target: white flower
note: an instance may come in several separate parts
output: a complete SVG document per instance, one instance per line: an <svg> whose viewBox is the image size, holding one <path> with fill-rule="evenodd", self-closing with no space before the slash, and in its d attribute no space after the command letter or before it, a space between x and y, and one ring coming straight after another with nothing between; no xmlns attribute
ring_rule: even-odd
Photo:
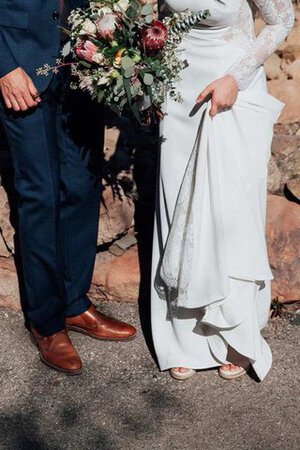
<svg viewBox="0 0 300 450"><path fill-rule="evenodd" d="M98 52L94 54L92 58L93 62L96 62L94 63L101 65L99 64L103 63L104 59L105 59L103 54Z"/></svg>
<svg viewBox="0 0 300 450"><path fill-rule="evenodd" d="M83 22L82 18L72 18L72 21L70 17L69 23L73 26L71 27L76 28L80 26L81 26L82 22Z"/></svg>
<svg viewBox="0 0 300 450"><path fill-rule="evenodd" d="M129 6L129 0L119 0L118 2L113 5L113 7L114 11L119 12L126 12Z"/></svg>
<svg viewBox="0 0 300 450"><path fill-rule="evenodd" d="M102 17L103 16L106 14L109 14L113 12L114 11L110 8L106 6L99 8L98 11L98 15Z"/></svg>
<svg viewBox="0 0 300 450"><path fill-rule="evenodd" d="M82 29L81 29L79 34L82 35L88 34L89 35L95 35L97 30L96 27L96 26L91 20L87 18L83 23L82 25Z"/></svg>
<svg viewBox="0 0 300 450"><path fill-rule="evenodd" d="M97 84L100 85L104 85L109 84L110 80L111 79L107 76L103 76L98 80Z"/></svg>
<svg viewBox="0 0 300 450"><path fill-rule="evenodd" d="M110 72L104 72L100 79L97 82L97 84L101 86L101 85L105 85L110 84L112 80L111 79L113 70L108 71Z"/></svg>
<svg viewBox="0 0 300 450"><path fill-rule="evenodd" d="M92 92L92 83L93 85L92 77L90 76L81 76L80 79L79 85L80 89L90 91L88 92Z"/></svg>

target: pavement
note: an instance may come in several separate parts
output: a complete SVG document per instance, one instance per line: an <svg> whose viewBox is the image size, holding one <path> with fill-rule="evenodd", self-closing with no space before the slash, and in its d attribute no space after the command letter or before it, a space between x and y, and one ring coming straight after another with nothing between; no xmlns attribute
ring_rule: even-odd
<svg viewBox="0 0 300 450"><path fill-rule="evenodd" d="M273 350L274 360L273 368L265 380L259 383L248 376L232 381L221 380L214 369L201 372L187 382L175 382L168 374L159 372L141 330L137 305L110 303L101 304L102 311L132 322L139 327L139 335L134 341L125 343L101 342L76 333L70 335L82 357L85 369L81 376L69 377L49 369L39 361L37 351L28 339L28 334L24 327L21 313L0 309L0 449L11 450L165 450L298 450L300 446L300 382L300 331L299 320L274 319L264 333ZM143 325L147 335L149 322L143 318Z"/></svg>

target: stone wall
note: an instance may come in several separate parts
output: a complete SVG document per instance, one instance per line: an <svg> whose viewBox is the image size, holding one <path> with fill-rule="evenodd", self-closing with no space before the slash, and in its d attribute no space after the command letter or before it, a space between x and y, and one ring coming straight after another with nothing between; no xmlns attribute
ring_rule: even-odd
<svg viewBox="0 0 300 450"><path fill-rule="evenodd" d="M273 283L273 297L277 297L284 302L299 300L300 296L300 167L300 7L295 5L296 20L294 29L287 39L267 62L265 66L267 75L270 93L285 103L286 106L276 126L269 169L269 187L267 235L270 260L275 279ZM259 30L263 24L260 18L256 23Z"/></svg>
<svg viewBox="0 0 300 450"><path fill-rule="evenodd" d="M149 274L156 167L157 145L156 132L135 134L127 121L110 122L107 129L105 151L108 171L113 174L113 187L104 180L105 189L100 214L99 250L90 294L95 299L114 299L120 301L136 302L142 292L148 302ZM295 28L284 44L279 49L266 63L266 70L271 94L286 103L286 107L282 114L276 127L269 169L267 231L268 246L271 265L275 277L272 296L286 303L300 299L300 184L300 18L300 9L295 5L296 17ZM9 157L0 129L0 165L2 177L0 188L0 305L19 309L19 291L14 259L14 227L17 218L14 209L16 199L12 187L12 175L9 163ZM258 31L263 25L262 20L258 19L256 25ZM136 241L135 232L138 232L139 250Z"/></svg>

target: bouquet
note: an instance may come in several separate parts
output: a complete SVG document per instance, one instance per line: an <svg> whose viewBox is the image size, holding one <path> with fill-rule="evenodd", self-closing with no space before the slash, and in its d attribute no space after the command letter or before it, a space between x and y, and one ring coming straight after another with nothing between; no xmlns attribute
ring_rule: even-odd
<svg viewBox="0 0 300 450"><path fill-rule="evenodd" d="M54 68L46 64L38 70L38 74L47 75L51 70L56 71L62 66L71 64L72 80L71 87L89 92L92 98L103 103L120 115L125 109L131 111L137 120L141 123L141 112L146 109L159 112L167 92L176 101L182 101L180 93L176 91L175 85L180 81L182 72L187 63L180 58L179 46L185 34L197 23L201 21L209 15L208 11L201 12L194 14L188 11L173 14L160 21L155 18L153 6L149 4L143 5L137 0L95 0L89 4L88 8L83 9L79 8L71 12L68 20L70 28L67 32L71 38L62 50L62 59L58 60Z"/></svg>

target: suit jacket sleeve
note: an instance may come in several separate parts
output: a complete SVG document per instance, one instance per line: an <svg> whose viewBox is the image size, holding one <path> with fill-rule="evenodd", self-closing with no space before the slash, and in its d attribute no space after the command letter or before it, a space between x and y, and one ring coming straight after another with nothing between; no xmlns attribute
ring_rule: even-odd
<svg viewBox="0 0 300 450"><path fill-rule="evenodd" d="M19 65L7 44L3 31L0 26L0 78L17 68Z"/></svg>

